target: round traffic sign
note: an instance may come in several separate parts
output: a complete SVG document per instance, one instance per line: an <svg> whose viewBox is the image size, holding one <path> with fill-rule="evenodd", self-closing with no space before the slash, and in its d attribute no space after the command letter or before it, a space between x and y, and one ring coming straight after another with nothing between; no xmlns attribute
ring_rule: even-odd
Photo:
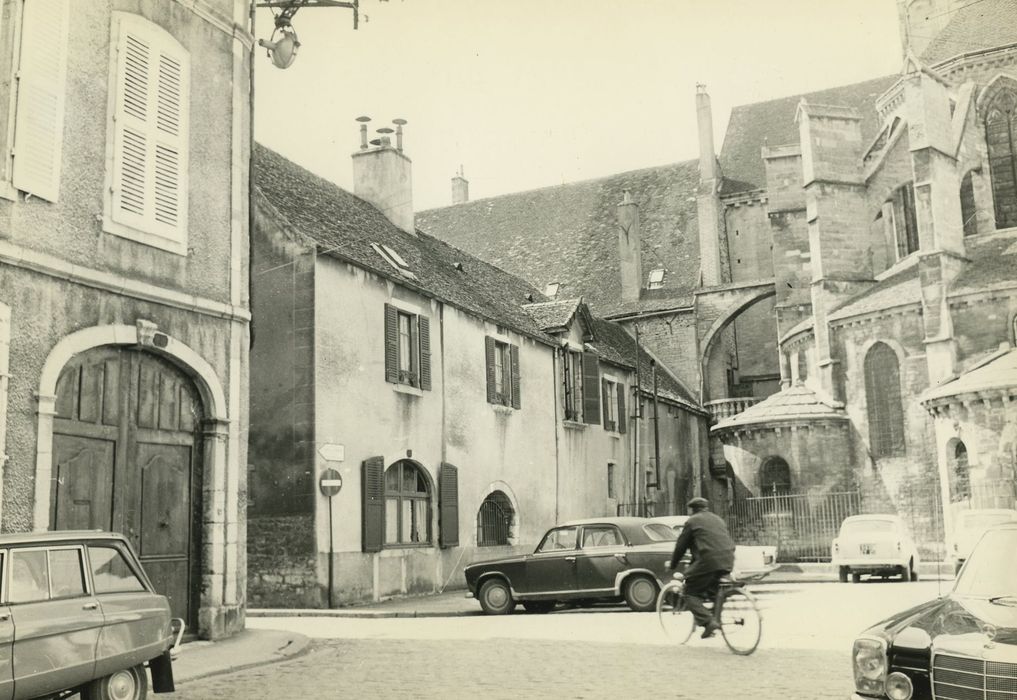
<svg viewBox="0 0 1017 700"><path fill-rule="evenodd" d="M329 468L322 472L319 482L319 486L322 494L328 497L333 497L342 489L342 476L337 470Z"/></svg>

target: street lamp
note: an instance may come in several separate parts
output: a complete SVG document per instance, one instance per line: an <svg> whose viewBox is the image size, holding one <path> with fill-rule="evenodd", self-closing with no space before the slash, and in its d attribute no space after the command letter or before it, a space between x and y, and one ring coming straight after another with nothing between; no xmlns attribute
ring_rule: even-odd
<svg viewBox="0 0 1017 700"><path fill-rule="evenodd" d="M267 0L257 3L256 7L266 7L279 11L275 16L275 28L270 40L258 40L259 46L266 48L268 57L277 68L284 69L290 67L295 60L300 43L290 21L298 10L304 7L340 7L353 9L354 29L358 29L359 19L359 0L344 1L332 0Z"/></svg>
<svg viewBox="0 0 1017 700"><path fill-rule="evenodd" d="M288 68L295 60L300 44L295 31L290 24L280 25L277 18L277 25L270 40L259 40L258 45L267 49L267 53L272 62L277 68L284 69Z"/></svg>

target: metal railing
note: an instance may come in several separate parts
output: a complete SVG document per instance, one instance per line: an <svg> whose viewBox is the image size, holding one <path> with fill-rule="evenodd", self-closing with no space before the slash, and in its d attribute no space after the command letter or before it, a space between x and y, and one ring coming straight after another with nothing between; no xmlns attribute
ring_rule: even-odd
<svg viewBox="0 0 1017 700"><path fill-rule="evenodd" d="M997 481L977 481L966 485L965 492L962 497L953 501L953 507L959 509L1012 509L1017 508L1017 481L1011 480L1001 480Z"/></svg>

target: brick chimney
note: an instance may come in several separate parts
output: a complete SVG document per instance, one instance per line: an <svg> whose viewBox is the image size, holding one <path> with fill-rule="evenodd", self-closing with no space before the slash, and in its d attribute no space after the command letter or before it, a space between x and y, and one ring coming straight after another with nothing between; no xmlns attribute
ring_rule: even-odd
<svg viewBox="0 0 1017 700"><path fill-rule="evenodd" d="M377 130L379 137L368 142L367 127L368 117L359 117L361 141L360 150L352 154L354 182L354 194L374 205L395 225L411 235L415 235L412 195L412 161L403 152L403 126L407 121L400 119L392 120L397 129L384 127ZM397 143L393 146L391 136L394 132Z"/></svg>
<svg viewBox="0 0 1017 700"><path fill-rule="evenodd" d="M632 199L630 191L626 189L623 196L623 201L617 205L618 231L618 243L622 297L623 301L634 301L640 298L642 283L640 220L639 205Z"/></svg>
<svg viewBox="0 0 1017 700"><path fill-rule="evenodd" d="M462 165L460 165L459 172L451 179L452 205L465 203L469 201L469 181L465 179Z"/></svg>

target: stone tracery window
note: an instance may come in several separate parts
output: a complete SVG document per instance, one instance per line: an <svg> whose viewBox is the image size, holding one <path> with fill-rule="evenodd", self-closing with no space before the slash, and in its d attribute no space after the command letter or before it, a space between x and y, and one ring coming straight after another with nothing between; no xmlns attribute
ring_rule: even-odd
<svg viewBox="0 0 1017 700"><path fill-rule="evenodd" d="M985 119L985 132L995 209L996 228L1005 228L1017 226L1017 141L1017 123L1017 94L1013 90L1005 89L999 92L988 106Z"/></svg>
<svg viewBox="0 0 1017 700"><path fill-rule="evenodd" d="M879 342L872 346L866 355L864 362L865 385L871 455L875 458L903 455L905 451L903 407L901 394L899 365L896 353L885 343Z"/></svg>

